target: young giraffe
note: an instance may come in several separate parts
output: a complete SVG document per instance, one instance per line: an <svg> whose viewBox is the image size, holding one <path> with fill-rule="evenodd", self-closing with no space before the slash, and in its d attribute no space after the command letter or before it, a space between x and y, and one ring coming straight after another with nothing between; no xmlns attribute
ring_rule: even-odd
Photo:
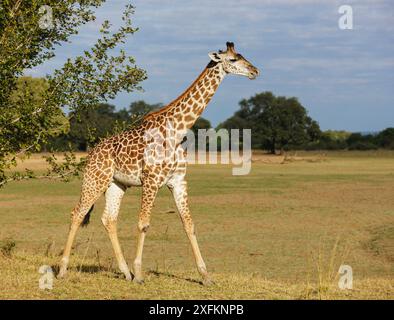
<svg viewBox="0 0 394 320"><path fill-rule="evenodd" d="M143 283L141 268L144 239L150 224L150 213L157 193L160 187L166 185L172 193L186 233L190 242L199 273L203 276L203 284L210 284L210 279L198 245L188 205L187 188L185 179L186 169L185 157L181 144L187 129L191 128L211 99L225 75L229 73L243 75L255 80L260 71L249 62L241 55L235 52L233 43L227 41L227 50L210 53L211 61L189 88L175 100L158 111L151 113L144 117L140 125L113 137L104 140L91 150L89 154L83 180L80 200L72 212L70 229L67 242L64 251L58 277L62 278L66 274L71 249L78 227L88 221L89 214L96 200L104 193L106 202L104 212L101 220L109 235L120 270L124 273L127 280L131 280L132 276L124 258L117 236L117 219L122 198L126 189L132 186L142 186L142 198L138 224L138 241L136 255L133 266L134 276L133 282ZM148 131L156 128L164 135L168 121L172 121L172 126L176 133L175 144L175 158L170 161L162 161L158 163L147 161L143 154L149 142L146 135ZM165 148L165 142L154 148Z"/></svg>

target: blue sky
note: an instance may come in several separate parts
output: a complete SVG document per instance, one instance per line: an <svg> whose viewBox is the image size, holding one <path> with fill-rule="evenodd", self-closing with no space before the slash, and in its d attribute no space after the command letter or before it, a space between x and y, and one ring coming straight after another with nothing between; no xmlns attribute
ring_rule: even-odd
<svg viewBox="0 0 394 320"><path fill-rule="evenodd" d="M225 41L233 41L237 50L263 72L254 82L242 77L230 75L222 83L203 116L211 121L214 126L232 115L238 108L238 102L259 92L270 90L277 95L296 96L307 109L310 115L319 122L322 129L343 129L353 131L379 131L394 124L394 2L390 0L320 0L210 0L189 1L185 0L107 0L106 4L97 10L97 20L83 27L79 34L71 38L72 43L64 45L56 51L56 58L27 73L36 76L42 76L63 64L67 57L78 55L93 44L98 35L99 26L104 19L109 19L115 26L119 25L122 11L127 2L135 5L134 25L141 29L130 38L125 46L126 51L136 58L137 64L148 72L148 79L142 83L145 93L122 93L112 102L118 108L127 107L131 101L142 99L151 103L161 102L166 103L177 97L198 75L209 61L208 52L225 48ZM354 30L341 30L338 26L338 8L343 4L352 5Z"/></svg>

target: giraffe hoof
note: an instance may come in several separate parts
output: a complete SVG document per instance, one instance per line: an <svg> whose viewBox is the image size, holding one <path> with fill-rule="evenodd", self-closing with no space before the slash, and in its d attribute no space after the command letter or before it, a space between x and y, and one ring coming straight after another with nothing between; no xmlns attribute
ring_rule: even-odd
<svg viewBox="0 0 394 320"><path fill-rule="evenodd" d="M66 271L61 270L56 277L57 279L61 279L65 278L66 274Z"/></svg>
<svg viewBox="0 0 394 320"><path fill-rule="evenodd" d="M203 278L202 284L205 286L211 286L215 284L214 281L213 281L209 278L205 278L204 280Z"/></svg>
<svg viewBox="0 0 394 320"><path fill-rule="evenodd" d="M125 277L126 281L131 281L132 279L131 274L126 274Z"/></svg>
<svg viewBox="0 0 394 320"><path fill-rule="evenodd" d="M133 282L140 285L144 284L144 280L142 279L135 278L134 277Z"/></svg>

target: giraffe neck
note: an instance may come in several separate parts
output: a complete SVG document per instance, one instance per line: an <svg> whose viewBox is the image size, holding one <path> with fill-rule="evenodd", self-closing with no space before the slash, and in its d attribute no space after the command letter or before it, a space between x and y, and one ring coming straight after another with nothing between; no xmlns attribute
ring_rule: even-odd
<svg viewBox="0 0 394 320"><path fill-rule="evenodd" d="M194 82L176 99L168 105L167 114L173 120L177 130L183 130L191 128L208 104L226 74L221 65L210 62Z"/></svg>

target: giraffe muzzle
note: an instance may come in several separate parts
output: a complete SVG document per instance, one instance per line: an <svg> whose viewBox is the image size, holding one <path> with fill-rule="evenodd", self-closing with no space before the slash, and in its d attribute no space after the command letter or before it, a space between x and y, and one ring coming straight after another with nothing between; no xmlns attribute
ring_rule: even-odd
<svg viewBox="0 0 394 320"><path fill-rule="evenodd" d="M260 72L257 68L253 68L250 72L248 76L249 79L252 80L256 79L257 77L260 73Z"/></svg>

